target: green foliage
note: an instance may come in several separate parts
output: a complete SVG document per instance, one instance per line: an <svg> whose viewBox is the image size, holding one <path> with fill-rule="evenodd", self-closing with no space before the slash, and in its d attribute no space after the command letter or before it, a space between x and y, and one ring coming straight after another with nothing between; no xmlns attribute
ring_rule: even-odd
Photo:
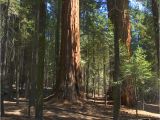
<svg viewBox="0 0 160 120"><path fill-rule="evenodd" d="M122 70L126 72L123 75L123 77L127 78L129 74L132 78L136 79L138 88L142 95L142 90L143 92L147 98L147 100L154 98L156 95L158 90L157 83L156 73L155 71L156 65L155 54L156 56L155 38L154 23L152 14L152 10L151 1L149 0L144 1L146 2L141 2L145 8L147 10L143 11L136 9L131 9L132 37L132 50L134 54L132 57L131 61L127 60L125 64L126 68L124 66ZM139 46L144 49L138 52L137 49L139 49ZM143 53L141 57L137 54L141 54L139 53ZM134 64L134 68L133 66L133 62L137 64ZM136 73L132 75L130 74L134 72L134 73ZM141 51L145 50L145 52L144 53ZM145 60L148 62L143 62ZM139 60L139 64L138 62ZM134 71L133 70L135 70L135 72Z"/></svg>
<svg viewBox="0 0 160 120"><path fill-rule="evenodd" d="M89 63L89 87L93 88L92 82L94 78L96 85L99 80L100 82L100 86L103 86L103 65L106 64L106 75L109 70L113 71L109 68L114 66L114 51L113 47L114 41L113 26L110 21L106 16L108 11L99 10L102 6L100 1L98 2L95 0L80 0L80 11L81 47L81 63L82 67L86 68ZM153 92L152 86L153 88L157 82L155 82L154 68L155 68L155 52L154 30L153 17L151 13L151 0L147 0L141 3L147 8L148 12L141 11L138 9L131 9L130 14L132 30L132 46L131 44L133 55L129 56L128 52L125 45L120 43L120 79L121 80L113 84L121 84L123 80L128 80L132 79L135 83L139 90L143 88L145 93ZM9 10L8 17L14 16L18 19L16 22L8 20L9 26L13 31L10 35L16 44L16 42L25 48L27 46L32 46L32 42L34 39L36 19L34 13L33 4L37 1L27 0L10 0ZM45 65L46 75L49 80L53 82L56 67L55 66L55 36L56 20L57 12L56 14L57 5L55 0L48 0L47 3L49 6L47 13L46 20L46 42ZM6 4L8 0L0 0L0 4ZM100 75L98 78L98 71L98 70ZM16 25L16 30L13 29ZM0 33L1 37L3 33ZM109 62L112 61L112 63Z"/></svg>
<svg viewBox="0 0 160 120"><path fill-rule="evenodd" d="M132 51L134 52L137 48L138 46L143 47L144 50L146 50L146 55L147 55L146 57L148 58L145 58L153 64L156 62L151 58L154 58L155 53L155 49L153 48L155 48L154 33L154 27L153 27L154 25L153 18L149 10L148 11L147 13L140 11L141 10L132 9L131 12L131 18L132 34Z"/></svg>
<svg viewBox="0 0 160 120"><path fill-rule="evenodd" d="M17 0L10 0L9 2L9 10L8 8L9 12L9 15L13 14L18 15L19 13L20 8L21 10L20 6L20 2ZM0 0L0 4L8 4L7 2L9 1L5 0Z"/></svg>
<svg viewBox="0 0 160 120"><path fill-rule="evenodd" d="M152 71L152 67L150 62L146 60L146 54L144 50L140 47L138 47L130 59L125 59L121 65L121 73L122 71L121 75L123 80L132 79L132 80L134 84L138 89L141 93L138 94L140 94L146 93L144 94L149 94L149 89L154 86L153 81L154 77L154 73ZM144 92L142 93L142 90Z"/></svg>
<svg viewBox="0 0 160 120"><path fill-rule="evenodd" d="M136 83L141 86L141 85L145 84L145 81L150 79L151 77L152 79L152 75L153 75L151 71L151 63L146 60L146 56L144 50L142 48L138 47L137 49L131 58L131 59L126 60L124 61L122 66L121 68L124 73L122 74L126 75L123 77L132 76L132 78L135 78L137 82Z"/></svg>
<svg viewBox="0 0 160 120"><path fill-rule="evenodd" d="M147 80L151 78L152 76L151 67L151 63L150 63L146 60L146 56L144 50L141 48L139 46L131 59L132 68L130 69L133 71L133 75L135 75L137 80L138 80L138 81L140 85L145 83L145 80Z"/></svg>
<svg viewBox="0 0 160 120"><path fill-rule="evenodd" d="M97 90L97 84L99 81L100 85L100 89L102 89L103 85L103 75L104 65L105 63L108 68L109 55L109 51L110 53L112 51L113 54L113 36L114 38L113 31L113 27L111 23L107 18L106 15L107 15L106 12L103 12L99 10L100 6L101 3L96 3L96 1L92 0L84 1L82 0L81 3L80 7L81 13L80 18L81 16L81 24L80 22L81 28L81 60L83 64L84 68L85 66L86 68L89 63L89 88L92 89L93 89L93 80L95 80L96 88ZM99 78L98 75L98 70L99 72Z"/></svg>

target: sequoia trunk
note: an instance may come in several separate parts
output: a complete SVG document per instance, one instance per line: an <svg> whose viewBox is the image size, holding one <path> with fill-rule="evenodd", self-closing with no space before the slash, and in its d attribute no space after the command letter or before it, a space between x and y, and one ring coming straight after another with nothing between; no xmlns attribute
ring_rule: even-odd
<svg viewBox="0 0 160 120"><path fill-rule="evenodd" d="M60 60L60 67L59 72L58 79L56 87L57 95L62 98L65 98L70 101L77 99L77 95L79 95L79 88L80 70L80 43L79 24L79 0L63 0L62 3L62 7L61 26L61 31L62 29L61 37L61 41Z"/></svg>

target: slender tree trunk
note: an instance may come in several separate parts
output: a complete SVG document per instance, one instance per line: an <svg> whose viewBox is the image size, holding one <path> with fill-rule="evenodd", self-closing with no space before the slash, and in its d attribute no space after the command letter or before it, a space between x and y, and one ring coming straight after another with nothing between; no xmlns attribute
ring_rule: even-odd
<svg viewBox="0 0 160 120"><path fill-rule="evenodd" d="M159 60L160 60L160 12L159 12ZM159 63L159 74L158 74L158 77L160 79L160 63ZM160 89L159 90L158 96L159 96L159 104L160 104ZM160 80L159 80L159 82L158 82L158 88L160 88ZM159 3L158 11L160 11L160 3ZM160 113L160 107L159 107L159 113ZM159 61L160 62L160 61Z"/></svg>
<svg viewBox="0 0 160 120"><path fill-rule="evenodd" d="M38 25L37 25L39 20L38 20L37 16L38 12L38 6L36 4L38 3L34 2L32 4L32 10L33 16L36 16L32 18L34 19L32 20L35 20L34 28L34 32L32 34L33 37L32 42L32 46L31 61L31 68L30 66L31 70L30 68L31 78L30 84L29 97L29 101L28 112L28 116L30 116L30 108L31 106L35 106L36 101L35 100L36 96L35 98L36 94L36 88L35 84L36 85L37 78L37 74L38 68L37 66L38 62L37 64L38 58L38 33L37 28L38 30Z"/></svg>
<svg viewBox="0 0 160 120"><path fill-rule="evenodd" d="M114 49L113 51L111 45L109 45L109 85L107 93L105 93L109 96L107 97L109 100L113 100L113 89L112 85L113 79L113 74L114 70L113 72L114 67L113 69L114 64L114 60L112 59L114 59L113 54Z"/></svg>
<svg viewBox="0 0 160 120"><path fill-rule="evenodd" d="M119 31L118 35L119 41L120 41L125 44L126 47L128 51L129 57L131 53L131 47L130 49L131 43L131 25L129 19L128 4L128 0L114 0L116 1L109 0L108 2L109 16L113 24L115 24L116 21L117 23L117 27ZM133 87L132 80L127 80L129 79L125 80L124 80L122 85L124 89L122 91L122 104L129 106L133 106L135 103L135 96Z"/></svg>
<svg viewBox="0 0 160 120"><path fill-rule="evenodd" d="M1 104L1 112L0 117L3 117L5 113L4 112L4 100L3 96L4 96L1 92L1 100L0 98Z"/></svg>
<svg viewBox="0 0 160 120"><path fill-rule="evenodd" d="M118 120L119 118L120 102L120 84L118 84L119 80L119 64L120 60L119 55L119 43L118 32L119 32L117 27L118 27L117 23L115 23L114 30L115 28L114 35L115 35L114 40L114 45L115 59L114 74L113 79L114 77L113 81L114 79L115 85L113 87L113 93L114 103L113 114L114 120Z"/></svg>
<svg viewBox="0 0 160 120"><path fill-rule="evenodd" d="M86 74L87 78L86 89L86 97L88 100L89 90L89 86L90 72L90 68L89 55L89 48L87 48L87 59L88 57L87 65L87 69ZM88 37L88 41L86 42L89 42L89 35Z"/></svg>
<svg viewBox="0 0 160 120"><path fill-rule="evenodd" d="M119 78L120 70L119 66L120 64L119 47L119 42L121 38L122 34L121 35L122 29L121 23L122 24L120 20L122 19L121 12L121 11L117 10L120 9L122 4L123 6L123 1L117 1L119 0L111 1L113 0L108 0L108 2L109 16L114 26L114 71L113 80L114 84L113 89L113 97L114 101L113 114L113 119L115 120L119 120L119 116L120 104L121 103L120 98L121 93L120 90ZM118 6L118 9L117 8Z"/></svg>
<svg viewBox="0 0 160 120"><path fill-rule="evenodd" d="M59 69L59 59L60 55L59 57L60 49L60 42L61 36L60 38L61 30L61 13L62 5L61 7L62 3L62 0L57 0L57 14L56 18L57 16L56 27L56 31L55 38L56 36L55 41L55 62L56 60L55 64L55 68L56 74L55 72L56 78L56 86L59 81L58 77L59 73L58 75Z"/></svg>
<svg viewBox="0 0 160 120"><path fill-rule="evenodd" d="M93 72L92 85L93 89L92 90L92 96L94 99L94 103L95 101L95 95L96 89L95 76L95 66L96 68L95 63L95 48L94 47L96 46L93 45L92 58L93 68ZM94 34L93 36L93 44L94 42Z"/></svg>
<svg viewBox="0 0 160 120"><path fill-rule="evenodd" d="M89 60L87 63L86 76L87 76L86 89L86 98L88 98L89 90L89 77L90 79L89 75L90 77L89 73L90 75L89 68L90 70Z"/></svg>
<svg viewBox="0 0 160 120"><path fill-rule="evenodd" d="M136 105L136 119L138 120L138 95L137 84L137 80L135 75L134 85L135 87L135 93Z"/></svg>
<svg viewBox="0 0 160 120"><path fill-rule="evenodd" d="M98 65L98 96L100 96L100 65Z"/></svg>
<svg viewBox="0 0 160 120"><path fill-rule="evenodd" d="M3 30L2 35L4 34L4 37L2 37L0 42L1 46L1 52L0 50L1 54L0 53L1 57L1 61L0 65L1 65L0 69L1 75L0 82L1 90L0 92L1 98L0 102L1 100L1 114L0 116L3 117L5 113L4 110L4 97L6 94L6 87L5 89L6 83L6 62L7 56L6 58L6 53L7 43L6 45L8 38L8 12L10 4L10 0L7 0L6 3L7 4L1 4L0 7L0 12L2 19L1 17L1 21L4 21L4 27L2 30L1 28L2 32ZM0 27L2 28L2 26Z"/></svg>
<svg viewBox="0 0 160 120"><path fill-rule="evenodd" d="M160 47L159 43L160 45L159 40L159 24L158 26L159 19L158 4L157 0L152 0L152 9L154 24L155 38L155 42L157 54L156 53L157 59L157 73L159 77L159 71L160 67L159 69L160 64L159 66L160 63L159 54L160 56L159 45Z"/></svg>
<svg viewBox="0 0 160 120"><path fill-rule="evenodd" d="M83 78L82 78L84 83L83 86L85 95L86 95L86 67L83 67ZM87 96L85 96L85 97L86 97Z"/></svg>
<svg viewBox="0 0 160 120"><path fill-rule="evenodd" d="M155 38L156 52L156 59L157 57L156 61L156 65L157 69L156 67L157 76L157 80L159 80L160 78L160 35L159 30L160 32L160 25L159 27L160 23L159 24L160 20L160 13L159 11L160 7L157 7L160 6L160 2L159 5L158 4L158 0L152 0L152 9L154 24ZM160 91L157 91L156 99L157 98L158 100L158 98L160 99L159 95L160 97ZM158 81L158 86L156 87L160 88L160 84ZM156 82L157 84L157 81ZM160 103L160 100L159 101ZM160 113L160 110L159 111Z"/></svg>
<svg viewBox="0 0 160 120"><path fill-rule="evenodd" d="M17 54L16 67L16 103L18 106L19 102L19 85L20 71L20 67L18 63L19 63L19 55L20 51L18 47L16 52Z"/></svg>
<svg viewBox="0 0 160 120"><path fill-rule="evenodd" d="M35 111L36 109L35 114L35 116L36 120L43 120L43 87L44 71L44 65L45 49L45 23L46 11L45 2L44 0L40 0L38 3L38 10L39 8L38 15L38 21L37 28L38 28L37 30L39 34L38 35L38 67L37 65L38 69L37 73L36 90L36 98Z"/></svg>
<svg viewBox="0 0 160 120"><path fill-rule="evenodd" d="M103 58L103 83L104 87L103 85L104 89L103 87L104 91L103 89L104 93L105 101L105 106L107 102L107 96L106 91L107 93L106 88L106 69L105 58Z"/></svg>

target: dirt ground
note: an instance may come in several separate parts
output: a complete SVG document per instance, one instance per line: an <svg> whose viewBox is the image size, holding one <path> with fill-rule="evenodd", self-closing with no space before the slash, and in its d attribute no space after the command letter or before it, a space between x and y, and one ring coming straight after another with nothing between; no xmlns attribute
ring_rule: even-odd
<svg viewBox="0 0 160 120"><path fill-rule="evenodd" d="M44 104L44 109L43 113L44 117L44 120L112 120L112 110L113 106L112 105L108 105L93 103L93 101L92 101L82 100L84 101L79 101L76 103L70 103L66 101L64 102L49 102ZM16 103L17 102L5 101L5 117L1 118L1 120L34 120L34 114L35 112L32 106L31 111L31 115L32 116L28 117L28 107L27 102L23 102L21 101L18 106ZM130 109L123 106L121 106L120 119L121 120L136 120L136 112L134 109ZM138 116L139 114L138 120L160 120L160 114L153 113L140 110L138 110Z"/></svg>

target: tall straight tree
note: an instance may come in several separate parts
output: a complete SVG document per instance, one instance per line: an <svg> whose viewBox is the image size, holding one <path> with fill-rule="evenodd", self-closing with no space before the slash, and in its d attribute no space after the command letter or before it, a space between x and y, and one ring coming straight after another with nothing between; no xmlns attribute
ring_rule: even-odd
<svg viewBox="0 0 160 120"><path fill-rule="evenodd" d="M31 11L33 17L32 18L34 21L35 19L34 30L31 34L32 36L32 47L31 51L32 49L31 55L32 53L31 62L31 67L30 71L31 75L31 79L30 77L31 80L29 84L30 84L29 99L28 112L28 116L30 116L30 111L31 113L30 108L31 106L35 106L35 94L36 96L35 92L36 94L35 88L36 90L35 84L37 80L37 68L38 70L37 66L38 62L37 64L38 47L38 43L37 26L38 22L37 24L38 19L37 18L37 14L38 10L37 1L34 1L34 2L30 0L30 3L32 7L30 8L32 8Z"/></svg>
<svg viewBox="0 0 160 120"><path fill-rule="evenodd" d="M3 87L6 85L5 81L7 81L6 78L6 70L7 66L6 63L7 59L7 55L6 53L7 49L8 33L8 16L10 4L10 0L7 0L5 4L0 4L0 12L1 18L0 22L3 23L4 20L4 26L3 28L1 23L1 30L0 28L1 32L0 33L1 33L3 37L1 38L0 45L0 50L1 48L0 53L1 60L0 73L1 71L0 75L1 74L0 83L1 85L0 84L1 92L0 90L1 100L0 98L1 104L1 110L0 115L1 117L4 116L5 112L4 111L4 101L5 89L7 88Z"/></svg>
<svg viewBox="0 0 160 120"><path fill-rule="evenodd" d="M120 99L121 94L120 90L120 86L121 85L117 84L119 80L120 69L119 67L120 63L119 50L119 41L123 42L126 45L129 55L131 51L130 47L131 41L130 27L131 27L129 20L128 7L128 0L108 0L107 7L108 5L109 16L114 26L114 55L115 53L114 60L114 72L113 81L117 83L116 84L113 88L113 97L115 102L114 103L114 110L113 112L114 120L118 120L119 118L119 112L121 100ZM127 102L129 101L124 101ZM126 97L125 99L127 99Z"/></svg>
<svg viewBox="0 0 160 120"><path fill-rule="evenodd" d="M37 6L38 4L37 8L38 6L37 19L38 23L36 29L38 41L38 63L37 67L38 67L36 83L36 93L35 110L36 110L35 113L36 120L43 120L43 87L44 71L44 65L45 49L45 19L46 13L45 0L39 0Z"/></svg>
<svg viewBox="0 0 160 120"><path fill-rule="evenodd" d="M159 24L158 26L159 22L158 24L159 20L159 14L158 10L159 12L158 4L158 0L152 0L152 11L154 23L155 38L155 42L157 54L156 53L157 59L157 70L158 78L160 73L159 74L160 67L159 69L160 65L160 56L159 58L160 54L160 50L159 46L160 48L159 34Z"/></svg>
<svg viewBox="0 0 160 120"><path fill-rule="evenodd" d="M131 26L129 14L129 0L122 0L119 2L123 3L120 5L120 9L122 12L120 21L121 23L121 32L122 30L121 39L122 43L125 44L126 47L128 51L128 56L131 56ZM134 106L135 102L135 94L134 85L131 83L133 83L132 78L131 80L129 75L128 78L129 79L125 79L122 84L122 86L123 90L122 88L121 102L122 104L130 107L130 106ZM128 59L130 59L129 57Z"/></svg>
<svg viewBox="0 0 160 120"><path fill-rule="evenodd" d="M154 23L155 38L156 51L156 55L157 61L156 59L157 63L156 61L157 65L156 64L157 68L156 69L158 81L160 79L160 31L159 33L160 27L159 29L160 25L159 27L160 23L160 11L159 13L160 7L160 2L158 6L158 0L152 0L152 11ZM159 89L157 96L159 96L160 95L160 91ZM160 83L158 82L158 89L160 87ZM160 103L160 100L159 101ZM160 113L160 110L159 111Z"/></svg>
<svg viewBox="0 0 160 120"><path fill-rule="evenodd" d="M121 21L120 23L121 15L121 11L119 10L121 2L119 2L118 1L118 0L110 0L106 1L108 2L107 4L109 12L109 17L111 20L114 26L114 69L113 82L118 83L119 79L120 70L119 69L120 60L119 53L119 42L121 38ZM114 120L118 120L119 118L120 101L120 86L121 85L117 84L113 86L113 95L114 103L113 114L113 118ZM117 4L116 4L117 2L119 3Z"/></svg>
<svg viewBox="0 0 160 120"><path fill-rule="evenodd" d="M60 45L60 40L61 26L61 10L62 0L58 0L56 1L57 3L57 11L56 18L57 16L56 26L55 41L55 58L56 64L55 62L56 72L56 84L58 81L58 75L57 77L59 70L59 57L60 47L59 49Z"/></svg>
<svg viewBox="0 0 160 120"><path fill-rule="evenodd" d="M58 79L59 81L57 82L56 89L58 97L65 98L69 100L70 101L77 99L77 95L79 94L79 83L78 85L80 70L80 42L79 23L79 0L63 0L62 3L61 30L62 31L61 36L61 41L60 60L60 67L58 75L59 78Z"/></svg>
<svg viewBox="0 0 160 120"><path fill-rule="evenodd" d="M118 34L119 41L123 43L126 47L128 51L129 57L131 53L131 27L129 15L128 8L129 1L127 0L118 0L120 1L114 0L108 0L108 7L109 13L109 17L111 20L113 24L117 24L118 26L119 33ZM122 86L123 84L123 87L121 99L122 104L129 106L133 106L135 102L134 86L132 85L132 81L130 80L124 80ZM114 20L117 19L118 17L118 20ZM119 23L114 23L117 22Z"/></svg>

